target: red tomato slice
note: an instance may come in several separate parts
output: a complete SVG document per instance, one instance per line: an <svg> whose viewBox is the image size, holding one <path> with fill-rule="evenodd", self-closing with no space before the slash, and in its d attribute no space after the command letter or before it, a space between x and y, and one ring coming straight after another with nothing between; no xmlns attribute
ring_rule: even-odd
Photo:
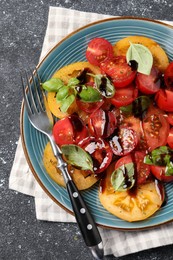
<svg viewBox="0 0 173 260"><path fill-rule="evenodd" d="M60 145L67 144L76 144L88 136L88 131L82 120L76 115L71 115L71 116L64 118L56 122L53 128L53 134L56 144Z"/></svg>
<svg viewBox="0 0 173 260"><path fill-rule="evenodd" d="M111 102L114 106L118 107L125 106L130 104L136 99L138 95L138 91L136 87L132 84L129 85L129 86L125 88L117 89L116 90L115 94L113 98L111 98Z"/></svg>
<svg viewBox="0 0 173 260"><path fill-rule="evenodd" d="M169 132L168 139L167 137L167 142L170 148L173 149L173 128L171 128Z"/></svg>
<svg viewBox="0 0 173 260"><path fill-rule="evenodd" d="M98 139L93 138L95 137L90 137L86 139L79 143L80 146L91 155L93 162L94 168L94 172L97 173L97 174L102 172L108 167L112 160L112 156L113 156L112 150L107 142L100 138Z"/></svg>
<svg viewBox="0 0 173 260"><path fill-rule="evenodd" d="M116 169L122 166L123 165L133 162L131 154L124 156L119 159L116 163L115 165L115 169Z"/></svg>
<svg viewBox="0 0 173 260"><path fill-rule="evenodd" d="M136 166L137 174L137 184L141 184L145 183L148 178L150 175L150 166L144 163L145 152L137 151L136 151L134 155L135 157Z"/></svg>
<svg viewBox="0 0 173 260"><path fill-rule="evenodd" d="M173 126L173 113L168 113L167 118L168 123Z"/></svg>
<svg viewBox="0 0 173 260"><path fill-rule="evenodd" d="M140 119L133 116L129 116L127 117L123 116L120 123L120 128L124 128L133 129L136 133L138 140L138 144L136 148L138 150L147 150L148 147L147 146L143 131L142 125L142 121Z"/></svg>
<svg viewBox="0 0 173 260"><path fill-rule="evenodd" d="M153 109L150 107L146 115L146 116L143 121L143 128L145 137L148 147L149 151L151 151L160 146L166 145L169 131L169 125L166 119L163 114L164 113L160 113L160 110L153 107Z"/></svg>
<svg viewBox="0 0 173 260"><path fill-rule="evenodd" d="M84 102L79 99L76 99L76 103L80 110L84 111L85 112L90 114L99 108L104 104L104 100L103 100L96 102Z"/></svg>
<svg viewBox="0 0 173 260"><path fill-rule="evenodd" d="M171 62L168 66L166 70L165 71L164 75L164 79L165 85L168 87L166 88L173 89L173 62Z"/></svg>
<svg viewBox="0 0 173 260"><path fill-rule="evenodd" d="M96 111L91 114L88 122L89 124L89 129L91 134L96 137L101 137L105 138L111 135L114 131L116 127L117 123L116 117L115 116L113 112L109 111L105 111L102 109L97 109Z"/></svg>
<svg viewBox="0 0 173 260"><path fill-rule="evenodd" d="M138 185L141 184L145 183L146 181L150 175L150 166L144 163L143 161L145 154L146 153L140 152L135 152L133 156L130 154L123 157L118 160L115 165L115 169L116 169L123 165L133 162L135 164L135 168L136 172L135 171L136 177L136 182Z"/></svg>
<svg viewBox="0 0 173 260"><path fill-rule="evenodd" d="M137 73L136 79L136 83L138 88L142 93L147 94L153 94L157 92L160 88L161 82L160 77L160 73L158 69L154 67L151 70L151 71L150 75L146 75L141 73Z"/></svg>
<svg viewBox="0 0 173 260"><path fill-rule="evenodd" d="M103 38L93 38L89 43L86 52L86 57L89 62L94 65L99 66L101 62L105 61L108 59L112 59L113 55L113 48L110 42Z"/></svg>
<svg viewBox="0 0 173 260"><path fill-rule="evenodd" d="M111 137L111 138L109 141L111 147L114 154L119 156L123 156L128 154L132 151L134 150L137 145L138 141L138 138L135 131L132 129L125 128L121 128L118 134Z"/></svg>
<svg viewBox="0 0 173 260"><path fill-rule="evenodd" d="M171 112L173 112L173 91L168 90L164 89L161 89L156 93L155 100L159 108L166 111Z"/></svg>
<svg viewBox="0 0 173 260"><path fill-rule="evenodd" d="M118 56L111 60L107 60L106 62L102 62L100 66L102 73L104 73L109 76L112 80L115 87L118 88L122 88L128 86L134 80L136 75L136 71L133 71L131 67L127 64L126 58L123 56Z"/></svg>
<svg viewBox="0 0 173 260"><path fill-rule="evenodd" d="M166 176L165 173L165 167L158 166L152 165L150 166L152 174L159 180L165 182L172 182L173 180L173 176Z"/></svg>

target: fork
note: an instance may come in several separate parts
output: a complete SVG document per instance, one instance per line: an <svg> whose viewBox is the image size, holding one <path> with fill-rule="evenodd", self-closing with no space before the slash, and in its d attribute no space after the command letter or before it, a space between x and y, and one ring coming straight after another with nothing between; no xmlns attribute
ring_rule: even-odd
<svg viewBox="0 0 173 260"><path fill-rule="evenodd" d="M46 96L41 87L41 81L36 68L29 79L28 72L25 71L25 76L21 76L24 101L29 120L33 127L47 136L51 144L52 149L54 154L57 159L57 167L61 172L63 176L72 206L74 213L75 217L84 240L87 246L90 250L92 254L95 259L103 259L104 255L103 245L101 237L97 227L79 191L73 181L69 173L67 168L67 164L62 158L62 153L58 145L56 145L52 136L53 117L48 107L47 103Z"/></svg>

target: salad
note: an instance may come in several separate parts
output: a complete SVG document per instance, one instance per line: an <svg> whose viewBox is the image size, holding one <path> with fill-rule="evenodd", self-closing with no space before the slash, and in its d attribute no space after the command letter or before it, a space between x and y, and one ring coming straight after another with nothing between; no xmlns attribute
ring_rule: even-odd
<svg viewBox="0 0 173 260"><path fill-rule="evenodd" d="M64 158L68 164L69 171L79 189L88 189L99 181L99 199L104 208L116 216L130 222L143 220L154 214L162 205L165 199L164 182L173 182L173 70L173 62L169 62L167 55L161 46L151 39L143 36L131 36L121 40L113 45L104 38L95 38L90 41L86 49L86 61L73 63L62 68L55 73L52 78L41 84L47 92L48 105L51 111L58 119L54 125L52 133L56 143L60 146ZM60 185L64 186L63 178L56 167L56 159L53 154L49 142L45 148L43 156L43 163L50 177Z"/></svg>

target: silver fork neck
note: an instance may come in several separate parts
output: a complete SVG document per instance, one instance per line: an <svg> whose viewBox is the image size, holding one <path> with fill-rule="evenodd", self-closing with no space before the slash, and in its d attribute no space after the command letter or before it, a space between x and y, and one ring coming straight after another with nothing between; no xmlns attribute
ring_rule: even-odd
<svg viewBox="0 0 173 260"><path fill-rule="evenodd" d="M67 163L64 161L62 157L62 153L58 145L56 145L56 144L52 136L53 135L47 134L48 137L53 151L54 155L57 159L57 167L63 174L64 180L66 184L69 180L73 180L72 179L68 171L67 167Z"/></svg>

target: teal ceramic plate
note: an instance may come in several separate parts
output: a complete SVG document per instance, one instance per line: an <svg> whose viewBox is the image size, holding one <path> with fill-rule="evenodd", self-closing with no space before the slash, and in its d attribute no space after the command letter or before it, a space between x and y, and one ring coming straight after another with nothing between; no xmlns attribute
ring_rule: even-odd
<svg viewBox="0 0 173 260"><path fill-rule="evenodd" d="M123 18L116 18L98 21L98 22L90 24L72 33L54 47L42 61L38 66L38 70L42 81L43 82L52 76L55 72L57 70L65 65L75 62L85 60L85 52L88 42L95 37L103 37L110 41L112 44L121 39L130 35L143 35L151 38L160 44L168 54L170 60L173 60L173 27L167 25L162 23L144 19L127 17ZM46 137L32 127L28 120L26 112L22 105L21 114L21 131L24 150L31 169L34 175L44 190L53 200L64 208L71 214L72 210L66 189L59 186L47 175L42 162L42 154L47 141ZM96 185L90 189L83 192L81 192L97 224L101 226L118 229L126 230L147 229L173 220L173 184L166 184L167 202L158 212L147 220L133 223L129 223L119 219L107 212L101 205L98 198L98 185Z"/></svg>

